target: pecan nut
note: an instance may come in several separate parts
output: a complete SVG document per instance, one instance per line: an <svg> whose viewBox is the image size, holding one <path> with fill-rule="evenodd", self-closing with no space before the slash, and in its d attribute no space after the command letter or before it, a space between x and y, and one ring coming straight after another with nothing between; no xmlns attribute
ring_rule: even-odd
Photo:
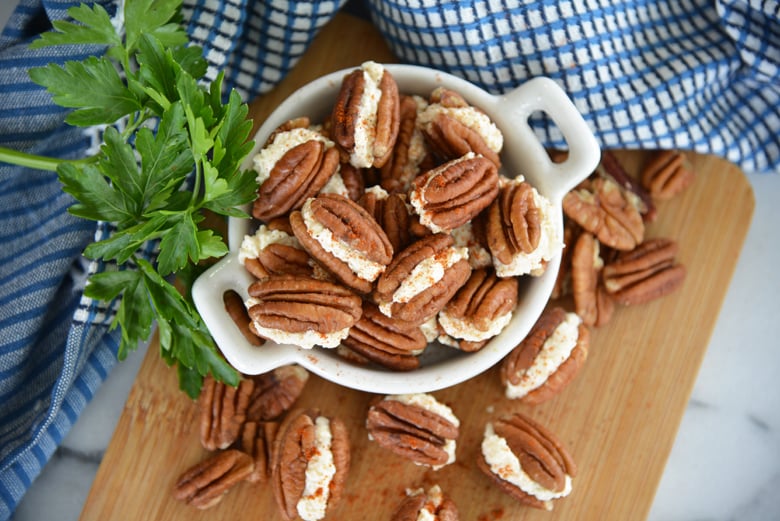
<svg viewBox="0 0 780 521"><path fill-rule="evenodd" d="M446 234L433 234L414 242L396 255L391 263L377 281L374 297L381 311L386 315L409 322L420 324L438 313L470 276L471 269L467 260L468 254L466 248L455 248L453 238Z"/></svg>
<svg viewBox="0 0 780 521"><path fill-rule="evenodd" d="M501 363L500 374L506 397L512 399L520 399L523 403L538 404L548 400L561 392L576 376L581 369L587 357L590 338L590 332L575 313L568 313L562 308L557 306L544 311L524 340L513 349Z"/></svg>
<svg viewBox="0 0 780 521"><path fill-rule="evenodd" d="M389 395L371 406L368 411L366 425L370 438L382 447L417 464L431 467L436 470L455 461L457 439L459 435L459 420L448 406L436 400L431 394L417 394Z"/></svg>
<svg viewBox="0 0 780 521"><path fill-rule="evenodd" d="M400 118L400 99L397 85L392 75L380 64L370 61L362 64L360 68L351 72L343 79L331 117L331 133L333 138L349 157L349 163L358 168L382 167L390 157L399 132Z"/></svg>
<svg viewBox="0 0 780 521"><path fill-rule="evenodd" d="M368 211L385 232L392 246L394 252L398 252L410 244L412 237L410 229L412 219L404 199L399 193L389 193L377 186L365 191L357 202Z"/></svg>
<svg viewBox="0 0 780 521"><path fill-rule="evenodd" d="M493 264L499 276L503 277L525 275L542 275L548 262L561 251L563 245L555 224L552 206L548 199L521 178L502 179L499 193L489 208L485 225L488 247L493 259Z"/></svg>
<svg viewBox="0 0 780 521"><path fill-rule="evenodd" d="M430 94L429 105L419 114L418 123L430 146L437 155L447 160L458 158L470 152L481 155L493 163L499 169L501 165L499 154L503 146L503 134L484 112L468 103L460 94L452 90L439 87Z"/></svg>
<svg viewBox="0 0 780 521"><path fill-rule="evenodd" d="M252 214L257 220L266 221L284 215L302 206L305 201L319 192L336 172L339 165L339 153L330 141L313 131L306 129L295 129L277 134L275 140L255 157L255 169L258 173L258 192L252 208Z"/></svg>
<svg viewBox="0 0 780 521"><path fill-rule="evenodd" d="M567 450L551 431L520 413L500 418L497 422L487 424L477 462L479 468L503 491L523 504L548 511L553 509L553 500L562 498L571 492L572 478L576 476L576 465Z"/></svg>
<svg viewBox="0 0 780 521"><path fill-rule="evenodd" d="M382 366L401 371L412 370L419 367L419 355L425 348L427 344L426 338L418 325L408 323L398 319L389 317L380 312L376 306L368 302L364 302L363 314L358 322L351 328L348 336L341 343L348 348L369 360Z"/></svg>
<svg viewBox="0 0 780 521"><path fill-rule="evenodd" d="M518 278L499 278L492 269L479 269L472 272L468 280L458 291L437 316L439 324L446 334L455 339L461 340L459 348L469 352L481 348L485 341L499 334L510 321L517 302L518 292Z"/></svg>
<svg viewBox="0 0 780 521"><path fill-rule="evenodd" d="M425 172L414 179L409 199L422 224L435 233L450 231L470 221L492 203L498 193L498 172L496 166L490 161L482 156L469 153Z"/></svg>
<svg viewBox="0 0 780 521"><path fill-rule="evenodd" d="M429 165L431 161L422 132L416 124L418 112L424 107L425 101L417 96L401 95L400 100L400 122L398 136L391 156L380 170L380 184L388 193L407 193L411 187L412 180Z"/></svg>
<svg viewBox="0 0 780 521"><path fill-rule="evenodd" d="M661 238L653 238L644 242L632 251L622 252L611 262L604 267L603 274L605 288L619 304L630 305L645 303L669 294L681 286L686 274L686 269L675 260L678 248L677 243L671 239Z"/></svg>
<svg viewBox="0 0 780 521"><path fill-rule="evenodd" d="M650 193L653 198L660 200L668 200L684 190L694 181L695 175L684 153L676 150L666 150L657 152L641 173L641 183Z"/></svg>
<svg viewBox="0 0 780 521"><path fill-rule="evenodd" d="M264 344L265 340L254 334L250 328L251 320L240 295L236 292L232 290L227 290L223 295L223 303L226 311L242 334L251 345L260 346Z"/></svg>
<svg viewBox="0 0 780 521"><path fill-rule="evenodd" d="M624 251L634 249L643 239L645 229L637 198L609 179L599 177L584 182L576 189L569 192L563 197L563 208L565 215L577 222L582 228L596 236L601 243L613 248Z"/></svg>
<svg viewBox="0 0 780 521"><path fill-rule="evenodd" d="M634 178L628 175L620 162L614 154L608 151L604 151L600 162L597 168L597 173L600 175L610 179L623 188L628 193L635 195L638 200L636 204L645 222L651 222L655 220L657 216L657 210L651 195L641 181L639 182Z"/></svg>
<svg viewBox="0 0 780 521"><path fill-rule="evenodd" d="M369 293L373 287L373 283L385 269L392 259L393 248L385 232L371 215L361 206L346 197L334 194L322 194L306 202L300 211L293 212L290 217L290 222L295 235L310 255L345 285L363 294Z"/></svg>
<svg viewBox="0 0 780 521"><path fill-rule="evenodd" d="M443 493L439 485L434 485L426 491L422 490L411 491L407 496L399 505L391 518L391 521L417 521L420 519L427 519L433 521L459 521L459 513L455 504L450 497Z"/></svg>
<svg viewBox="0 0 780 521"><path fill-rule="evenodd" d="M187 470L178 479L175 485L173 493L174 498L185 502L199 509L206 509L216 505L233 486L247 478L253 470L254 464L250 456L238 450L232 449L218 452Z"/></svg>
<svg viewBox="0 0 780 521"><path fill-rule="evenodd" d="M303 367L296 365L285 365L263 374L252 377L254 386L247 412L247 419L255 421L266 421L276 419L291 408L303 392L309 377L308 371Z"/></svg>
<svg viewBox="0 0 780 521"><path fill-rule="evenodd" d="M252 458L254 464L252 472L245 478L248 482L255 483L259 482L264 483L269 479L271 472L271 467L270 463L273 443L278 425L276 422L263 422L247 421L243 427L239 445L240 450L248 455Z"/></svg>
<svg viewBox="0 0 780 521"><path fill-rule="evenodd" d="M214 379L211 375L207 375L204 380L199 400L200 418L200 438L202 446L208 450L226 449L238 438L242 426L246 419L246 413L254 384L251 379L242 379L236 388Z"/></svg>
<svg viewBox="0 0 780 521"><path fill-rule="evenodd" d="M600 255L600 246L598 240L591 234L583 231L578 238L572 250L571 263L571 280L575 310L585 325L600 327L609 322L614 310L614 302L602 283L601 272L605 263Z"/></svg>
<svg viewBox="0 0 780 521"><path fill-rule="evenodd" d="M280 275L262 279L251 284L248 290L250 297L247 302L247 308L257 334L278 343L290 343L305 348L311 348L315 345L326 347L335 347L348 333L348 329L359 319L362 312L361 299L347 288L331 282L300 276Z"/></svg>
<svg viewBox="0 0 780 521"><path fill-rule="evenodd" d="M270 275L288 274L297 275L312 275L312 268L310 264L311 258L292 234L282 229L261 224L254 233L243 238L239 253L239 260L250 273L256 278L264 278Z"/></svg>
<svg viewBox="0 0 780 521"><path fill-rule="evenodd" d="M290 413L279 426L274 443L271 478L273 494L283 516L286 520L300 519L311 521L323 519L340 500L350 465L350 449L348 431L340 419L323 416L316 410L298 410ZM315 471L307 472L308 467L314 467Z"/></svg>

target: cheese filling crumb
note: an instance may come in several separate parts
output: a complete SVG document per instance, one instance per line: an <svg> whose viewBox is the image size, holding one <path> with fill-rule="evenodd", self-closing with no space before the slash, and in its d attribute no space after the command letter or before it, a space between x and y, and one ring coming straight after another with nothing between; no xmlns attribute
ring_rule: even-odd
<svg viewBox="0 0 780 521"><path fill-rule="evenodd" d="M545 488L531 478L522 468L519 460L509 447L505 439L496 434L492 424L487 423L481 448L485 460L492 472L502 479L516 486L526 493L535 497L541 501L545 502L568 495L572 490L571 477L566 474L564 489L558 492Z"/></svg>
<svg viewBox="0 0 780 521"><path fill-rule="evenodd" d="M456 120L480 135L490 149L499 154L503 146L503 136L499 128L493 123L488 115L473 107L445 107L437 103L432 103L418 116L418 125L424 127L432 122L439 114L443 114Z"/></svg>
<svg viewBox="0 0 780 521"><path fill-rule="evenodd" d="M438 320L440 325L448 335L454 338L475 342L489 339L499 334L510 321L512 317L512 311L503 314L486 324L487 327L479 327L471 321L449 315L444 309L438 314Z"/></svg>
<svg viewBox="0 0 780 521"><path fill-rule="evenodd" d="M514 256L508 264L501 263L496 256L492 259L496 272L499 277L519 276L529 274L536 276L540 275L544 272L545 264L561 251L564 246L562 238L558 232L554 218L555 213L551 203L547 198L538 193L536 189L532 188L534 203L540 211L541 219L540 225L541 229L541 236L536 249L528 253L520 252Z"/></svg>
<svg viewBox="0 0 780 521"><path fill-rule="evenodd" d="M372 166L374 159L373 148L376 130L378 105L382 94L379 87L384 71L384 66L369 60L361 65L365 87L361 99L355 124L354 147L350 157L350 163L357 168L367 168Z"/></svg>
<svg viewBox="0 0 780 521"><path fill-rule="evenodd" d="M308 199L304 204L301 210L301 215L303 219L308 233L314 239L321 245L323 249L347 265L357 277L370 282L374 281L387 267L383 264L370 260L365 254L334 237L332 232L316 220L311 209L312 199Z"/></svg>
<svg viewBox="0 0 780 521"><path fill-rule="evenodd" d="M350 328L349 327L329 333L322 333L312 330L308 330L304 332L296 333L273 328L264 327L256 321L253 321L254 326L261 337L268 339L278 344L289 344L306 349L311 349L315 346L327 348L335 348L348 336ZM261 302L257 299L250 297L245 301L245 306L247 310L253 306Z"/></svg>
<svg viewBox="0 0 780 521"><path fill-rule="evenodd" d="M426 258L415 266L409 276L404 279L394 293L391 301L382 303L379 307L381 312L388 316L392 316L391 309L393 303L406 303L410 301L416 296L440 281L443 277L446 270L460 260L469 258L467 248L453 248L449 248L441 255Z"/></svg>
<svg viewBox="0 0 780 521"><path fill-rule="evenodd" d="M330 490L330 484L336 471L331 449L332 435L330 428L330 422L327 418L320 416L315 419L315 449L307 464L305 474L305 481L303 493L296 506L299 515L303 521L313 521L323 519L326 513Z"/></svg>
<svg viewBox="0 0 780 521"><path fill-rule="evenodd" d="M443 494L439 485L433 485L428 491L426 495L426 500L418 513L416 521L436 521L438 518L436 513L441 506L443 501ZM415 491L407 491L408 496L414 496L425 493L422 489Z"/></svg>
<svg viewBox="0 0 780 521"><path fill-rule="evenodd" d="M578 336L578 329L582 319L575 313L568 312L564 320L547 339L530 367L522 372L519 383L515 385L507 381L505 391L506 397L512 399L520 398L544 384L547 380L571 354L577 344Z"/></svg>
<svg viewBox="0 0 780 521"><path fill-rule="evenodd" d="M292 247L298 249L303 249L297 238L294 237L281 230L271 230L265 225L260 225L253 235L245 235L240 246L238 260L243 265L247 259L256 259L265 248L272 244L280 244Z"/></svg>
<svg viewBox="0 0 780 521"><path fill-rule="evenodd" d="M266 146L257 154L253 157L254 169L257 174L256 179L257 183L261 185L269 178L272 171L276 164L288 151L297 146L311 140L315 140L323 142L327 148L334 146L334 142L328 139L314 129L306 128L297 128L282 132L277 134L272 142Z"/></svg>

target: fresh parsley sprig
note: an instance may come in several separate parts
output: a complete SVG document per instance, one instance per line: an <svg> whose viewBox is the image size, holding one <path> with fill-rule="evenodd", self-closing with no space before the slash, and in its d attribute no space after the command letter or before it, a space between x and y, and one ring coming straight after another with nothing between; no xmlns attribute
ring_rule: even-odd
<svg viewBox="0 0 780 521"><path fill-rule="evenodd" d="M241 171L241 163L252 147L248 109L234 90L223 103L221 75L207 86L201 81L207 69L201 48L189 44L188 36L177 21L181 0L126 0L118 19L124 20L123 31L115 27L109 14L101 5L80 5L67 11L74 21L54 21L52 30L31 44L35 48L56 45L92 44L105 47L105 54L29 70L30 78L48 90L56 104L73 109L64 121L75 126L107 125L99 154L82 160L60 161L0 149L0 160L45 169L55 169L64 189L78 201L68 211L82 218L113 223L117 230L106 239L88 245L84 256L128 265L134 268L92 274L84 291L87 296L108 302L121 297L113 327L121 327L120 359L151 335L153 323L157 322L162 357L169 365L177 365L181 389L196 398L206 373L235 386L239 375L220 355L204 323L188 296L174 288L169 276L178 275L189 287L193 270L207 260L224 255L228 250L221 236L201 226L205 210L226 216L247 216L237 208L253 199L257 187L253 171ZM150 241L160 241L156 268L138 252ZM126 121L121 130L111 126L123 117Z"/></svg>

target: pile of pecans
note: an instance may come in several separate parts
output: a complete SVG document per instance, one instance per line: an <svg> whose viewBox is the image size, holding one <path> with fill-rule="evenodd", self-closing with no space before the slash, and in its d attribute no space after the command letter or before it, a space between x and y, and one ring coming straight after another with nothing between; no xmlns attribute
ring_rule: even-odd
<svg viewBox="0 0 780 521"><path fill-rule="evenodd" d="M500 376L507 397L532 406L561 393L586 363L591 329L608 323L617 306L640 305L679 289L686 271L676 260L677 246L672 239L646 236L645 225L657 218L656 201L670 199L695 179L682 151L657 152L635 181L607 151L595 173L564 197L564 237L557 238L545 223L546 201L524 180L500 176L500 147L486 120L457 93L439 88L426 100L398 93L390 74L370 62L346 77L330 119L315 126L305 116L286 123L272 134L256 160L260 184L253 211L258 231L243 244L241 260L255 279L246 302L233 292L225 293L225 307L246 338L259 347L267 340L336 349L346 360L406 371L418 368L420 353L434 340L464 351L477 351L502 329L519 299L517 277L540 275L560 245L566 244L551 303L527 337L502 361ZM231 488L241 482L269 483L284 519L323 520L338 502L347 478L351 453L343 422L314 410L290 410L306 383L307 373L297 366L286 366L266 375L244 379L236 390L208 379L201 400L201 443L212 455L183 474L176 485L174 496L198 508L212 507ZM519 412L486 424L478 466L502 490L525 505L550 510L553 501L568 495L577 467L554 433ZM381 447L416 464L438 469L453 462L460 427L452 410L429 395L399 395L374 400L366 414L366 433ZM394 521L416 520L423 510L433 519L458 520L456 504L437 485L427 490L411 491L392 516ZM434 260L441 275L414 292L414 277ZM375 117L362 117L366 96L375 98ZM454 115L461 108L482 123L470 125ZM308 482L308 468L328 478L317 486ZM423 115L432 104L440 109Z"/></svg>

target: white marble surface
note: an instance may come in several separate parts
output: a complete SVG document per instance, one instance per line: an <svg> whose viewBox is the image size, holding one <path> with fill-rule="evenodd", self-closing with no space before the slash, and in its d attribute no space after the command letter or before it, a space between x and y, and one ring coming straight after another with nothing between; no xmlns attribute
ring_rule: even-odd
<svg viewBox="0 0 780 521"><path fill-rule="evenodd" d="M762 176L750 175L756 198L754 219L681 426L649 516L649 521L768 521L780 519L780 348L774 328L780 318L780 237L776 229L780 219L780 175ZM117 366L18 507L13 519L17 521L77 520L103 454L107 446L145 351L141 349ZM0 28L15 2L0 0Z"/></svg>

